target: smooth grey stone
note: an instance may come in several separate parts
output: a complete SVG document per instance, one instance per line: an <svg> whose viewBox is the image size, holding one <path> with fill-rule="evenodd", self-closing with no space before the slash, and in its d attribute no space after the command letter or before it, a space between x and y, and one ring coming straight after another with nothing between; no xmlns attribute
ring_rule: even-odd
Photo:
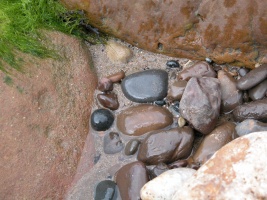
<svg viewBox="0 0 267 200"><path fill-rule="evenodd" d="M117 200L118 194L118 188L115 182L114 182L110 180L106 180L99 182L97 186L96 187L95 191L94 200Z"/></svg>
<svg viewBox="0 0 267 200"><path fill-rule="evenodd" d="M249 97L253 100L259 100L265 97L267 92L267 79L265 80L264 81L260 83L256 86L249 90Z"/></svg>
<svg viewBox="0 0 267 200"><path fill-rule="evenodd" d="M94 130L99 131L104 131L108 129L112 126L114 120L114 116L113 116L112 112L106 109L98 109L94 111L91 116L91 125Z"/></svg>
<svg viewBox="0 0 267 200"><path fill-rule="evenodd" d="M255 120L251 119L247 119L242 122L238 124L237 124L235 128L238 135L241 136L246 135L250 133L263 131L267 131L267 123L265 123Z"/></svg>
<svg viewBox="0 0 267 200"><path fill-rule="evenodd" d="M107 154L114 154L120 152L124 147L124 145L121 140L119 134L115 132L109 132L111 133L107 133L104 137L104 146L103 144L104 152Z"/></svg>

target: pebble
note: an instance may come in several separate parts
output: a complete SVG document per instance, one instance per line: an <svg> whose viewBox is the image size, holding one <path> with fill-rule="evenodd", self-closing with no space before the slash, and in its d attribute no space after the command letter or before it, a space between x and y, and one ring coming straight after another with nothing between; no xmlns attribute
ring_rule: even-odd
<svg viewBox="0 0 267 200"><path fill-rule="evenodd" d="M114 93L108 93L106 94L99 94L98 93L97 98L99 102L103 107L108 108L112 110L117 110L119 108L119 104L117 95Z"/></svg>
<svg viewBox="0 0 267 200"><path fill-rule="evenodd" d="M215 128L210 134L206 135L200 144L193 156L193 161L197 164L201 166L202 165L208 160L209 160L214 153L226 144L231 141L236 137L235 124L231 122L226 122L221 125Z"/></svg>
<svg viewBox="0 0 267 200"><path fill-rule="evenodd" d="M194 134L193 130L189 127L183 127L181 128L175 128L168 130L156 131L152 132L144 139L139 148L139 153L138 151L137 159L149 165L155 165L161 163L161 162L166 163L170 163L183 158L187 158L191 152L194 138Z"/></svg>
<svg viewBox="0 0 267 200"><path fill-rule="evenodd" d="M101 79L100 80L98 83L98 90L102 91L103 92L112 91L113 89L113 84L111 80L105 77Z"/></svg>
<svg viewBox="0 0 267 200"><path fill-rule="evenodd" d="M173 116L178 117L180 116L179 107L180 103L177 101L173 102L169 107L169 109L173 115Z"/></svg>
<svg viewBox="0 0 267 200"><path fill-rule="evenodd" d="M121 168L118 171L116 175L116 182L119 188L121 198L124 200L139 200L140 198L140 191L143 186L149 181L148 176L148 174L145 166L142 162L136 161L137 162L130 163L125 165Z"/></svg>
<svg viewBox="0 0 267 200"><path fill-rule="evenodd" d="M131 107L124 110L118 114L117 119L117 127L120 131L121 132L127 135L139 136L144 134L150 131L161 129L166 127L172 124L173 122L173 117L171 113L165 108L153 105L146 104L142 104L140 105Z"/></svg>
<svg viewBox="0 0 267 200"><path fill-rule="evenodd" d="M201 61L199 62L198 62L192 66L185 69L180 72L177 77L180 80L184 80L188 81L190 78L195 77L216 77L216 73L213 69L207 62Z"/></svg>
<svg viewBox="0 0 267 200"><path fill-rule="evenodd" d="M244 68L243 67L239 69L238 72L241 77L245 76L249 71L249 70L250 69Z"/></svg>
<svg viewBox="0 0 267 200"><path fill-rule="evenodd" d="M97 184L95 191L95 193L94 200L117 200L118 194L118 190L117 186L115 182L110 180L104 180Z"/></svg>
<svg viewBox="0 0 267 200"><path fill-rule="evenodd" d="M169 169L168 166L164 163L160 163L156 165L153 169L149 171L150 178L152 179L158 176L166 171L170 170Z"/></svg>
<svg viewBox="0 0 267 200"><path fill-rule="evenodd" d="M255 120L251 119L247 119L242 122L237 124L235 129L239 137L240 136L241 136L249 134L253 132L266 131L267 131L267 123L265 123Z"/></svg>
<svg viewBox="0 0 267 200"><path fill-rule="evenodd" d="M114 117L110 110L104 109L98 109L94 111L91 116L91 125L94 130L99 131L104 131L108 129L112 126L114 119Z"/></svg>
<svg viewBox="0 0 267 200"><path fill-rule="evenodd" d="M267 64L264 64L260 66L259 67L252 70L244 76L240 78L237 82L237 88L241 90L247 90L255 86L261 82L265 79L267 78Z"/></svg>
<svg viewBox="0 0 267 200"><path fill-rule="evenodd" d="M133 54L131 49L125 46L114 41L111 40L107 42L106 48L106 52L109 59L113 62L127 63L131 58L132 58Z"/></svg>
<svg viewBox="0 0 267 200"><path fill-rule="evenodd" d="M178 120L178 126L181 127L185 126L186 122L184 118L183 117L179 117Z"/></svg>
<svg viewBox="0 0 267 200"><path fill-rule="evenodd" d="M181 80L177 80L171 84L168 91L168 95L167 96L168 100L175 101L180 101L182 97L183 93L187 83L187 81Z"/></svg>
<svg viewBox="0 0 267 200"><path fill-rule="evenodd" d="M125 155L134 155L138 149L139 146L141 142L137 139L133 139L131 140L126 144L125 149Z"/></svg>
<svg viewBox="0 0 267 200"><path fill-rule="evenodd" d="M181 116L189 122L195 129L203 134L208 134L214 129L218 119L220 112L221 100L221 96L220 85L218 79L208 77L204 78L200 78L192 77L187 84L184 93L180 102L180 112Z"/></svg>
<svg viewBox="0 0 267 200"><path fill-rule="evenodd" d="M152 70L147 70L135 73L130 75L123 79L121 86L124 94L128 99L135 102L142 103L152 102L158 100L162 100L166 97L168 88L168 74L167 72L163 70L151 69Z"/></svg>
<svg viewBox="0 0 267 200"><path fill-rule="evenodd" d="M267 98L265 99L259 100L247 103L239 106L234 109L233 113L234 119L238 122L240 122L246 119L252 119L259 120L263 122L267 122Z"/></svg>
<svg viewBox="0 0 267 200"><path fill-rule="evenodd" d="M141 192L141 199L144 200L170 200L173 196L178 188L179 188L184 184L185 184L187 180L191 178L196 171L192 169L188 168L180 168L176 169L168 170L157 177L145 184L142 188L140 194Z"/></svg>
<svg viewBox="0 0 267 200"><path fill-rule="evenodd" d="M166 105L166 101L164 100L157 100L159 101L154 101L154 104L159 106L163 106Z"/></svg>
<svg viewBox="0 0 267 200"><path fill-rule="evenodd" d="M166 62L167 67L172 68L181 68L178 62L179 61L173 60L169 60L168 62L167 60L167 64Z"/></svg>
<svg viewBox="0 0 267 200"><path fill-rule="evenodd" d="M124 145L121 140L119 134L115 132L109 132L111 133L107 133L104 137L104 146L103 144L104 152L107 154L114 154L120 152L124 147Z"/></svg>
<svg viewBox="0 0 267 200"><path fill-rule="evenodd" d="M231 111L237 106L242 104L243 102L243 96L242 91L238 90L236 86L236 79L233 78L229 73L222 70L221 69L218 73L218 80L220 81L222 100L221 105L222 103L221 108L222 112L226 113Z"/></svg>
<svg viewBox="0 0 267 200"><path fill-rule="evenodd" d="M115 73L108 76L106 77L109 79L114 83L118 83L119 82L123 79L125 78L125 73L122 69L120 72Z"/></svg>
<svg viewBox="0 0 267 200"><path fill-rule="evenodd" d="M264 199L267 197L267 170L266 166L267 160L266 153L267 155L267 132L256 132L236 139L227 144L214 154L214 156L208 161L182 186L178 188L174 196L171 200L219 199Z"/></svg>
<svg viewBox="0 0 267 200"><path fill-rule="evenodd" d="M263 81L256 86L250 89L249 92L249 96L252 100L256 101L254 100L259 100L265 98L263 97L267 96L267 79Z"/></svg>

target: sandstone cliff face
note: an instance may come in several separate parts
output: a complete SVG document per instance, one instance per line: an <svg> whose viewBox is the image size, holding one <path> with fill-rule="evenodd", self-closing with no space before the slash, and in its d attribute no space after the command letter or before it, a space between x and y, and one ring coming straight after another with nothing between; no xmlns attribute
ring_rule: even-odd
<svg viewBox="0 0 267 200"><path fill-rule="evenodd" d="M231 1L225 0L216 0L212 1L204 0L191 0L187 1L179 0L172 1L160 0L155 1L131 0L126 1L112 0L99 1L97 0L60 0L70 9L78 9L85 10L90 23L102 31L113 35L132 44L144 49L173 56L202 60L208 57L218 63L230 63L234 65L243 65L253 68L256 63L267 63L267 12L266 14L267 1L256 0L252 1L235 0Z"/></svg>

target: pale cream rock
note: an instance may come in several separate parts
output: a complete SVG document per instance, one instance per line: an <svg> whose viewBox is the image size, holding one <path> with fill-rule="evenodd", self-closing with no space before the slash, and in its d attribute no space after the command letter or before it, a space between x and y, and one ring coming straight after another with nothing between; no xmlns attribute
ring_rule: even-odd
<svg viewBox="0 0 267 200"><path fill-rule="evenodd" d="M186 180L190 178L196 171L196 170L188 168L178 168L176 169L168 170L152 180L145 184L142 188L140 193L141 197L142 200L168 200L172 198L178 188L182 186Z"/></svg>
<svg viewBox="0 0 267 200"><path fill-rule="evenodd" d="M224 200L231 200L236 199L244 200L267 199L267 169L266 165L267 161L267 131L262 132L255 132L242 137L240 137L227 144L214 154L212 158L208 161L180 188L177 187L177 190L172 200L209 200L213 199Z"/></svg>
<svg viewBox="0 0 267 200"><path fill-rule="evenodd" d="M127 47L112 40L111 40L107 42L106 48L106 52L109 59L113 62L117 62L126 63L131 59L133 54L132 53L131 49Z"/></svg>

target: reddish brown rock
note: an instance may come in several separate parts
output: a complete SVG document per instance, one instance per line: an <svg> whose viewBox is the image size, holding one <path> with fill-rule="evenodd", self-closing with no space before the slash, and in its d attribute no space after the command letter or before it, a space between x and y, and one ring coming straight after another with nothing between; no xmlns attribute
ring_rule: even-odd
<svg viewBox="0 0 267 200"><path fill-rule="evenodd" d="M112 110L117 110L119 106L118 98L116 94L114 93L110 93L106 94L98 94L97 97L98 100L103 107L108 108Z"/></svg>
<svg viewBox="0 0 267 200"><path fill-rule="evenodd" d="M224 0L204 1L199 0L191 1L175 0L177 1L153 1L135 0L123 1L113 0L109 1L87 0L60 0L70 9L76 9L85 10L92 25L107 33L111 34L141 48L155 52L162 53L174 56L203 60L208 57L217 63L231 63L234 65L245 65L253 68L256 62L267 62L267 15L266 13L267 1L258 0L252 1L235 0L231 1Z"/></svg>
<svg viewBox="0 0 267 200"><path fill-rule="evenodd" d="M170 85L167 98L172 101L176 101L176 100L180 101L182 97L183 93L187 83L187 81L181 80L176 80L175 82Z"/></svg>
<svg viewBox="0 0 267 200"><path fill-rule="evenodd" d="M97 82L97 78L93 71L92 61L90 55L84 43L71 37L55 32L47 34L56 49L63 59L59 60L45 59L41 60L27 55L22 55L25 62L23 67L24 73L13 71L11 75L6 75L0 72L0 128L1 132L0 137L1 142L0 149L1 164L0 169L0 199L63 199L66 191L74 177L78 163L88 131L88 123L90 112L90 107ZM93 145L90 146L90 153L94 151ZM89 167L93 164L89 161L87 167Z"/></svg>

